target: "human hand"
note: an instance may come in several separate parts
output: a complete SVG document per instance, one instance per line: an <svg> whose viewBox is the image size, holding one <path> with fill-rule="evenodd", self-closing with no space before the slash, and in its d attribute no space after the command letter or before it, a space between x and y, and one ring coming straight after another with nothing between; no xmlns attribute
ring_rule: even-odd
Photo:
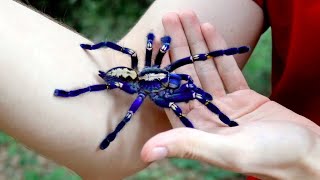
<svg viewBox="0 0 320 180"><path fill-rule="evenodd" d="M229 56L224 56L211 61L200 62L177 69L178 73L184 72L190 74L197 85L214 96L213 103L232 119L239 123L238 127L229 128L224 126L216 116L206 109L206 107L195 101L183 105L179 104L188 118L192 121L196 129L184 128L177 128L157 135L146 143L141 153L142 159L147 163L167 157L176 157L196 159L230 170L249 175L255 175L261 178L276 178L281 179L314 178L319 175L319 169L313 166L319 158L320 142L319 133L319 127L309 120L295 113L259 94L249 89L245 80L233 57ZM172 47L169 58L175 60L189 55L189 47L193 55L200 53L226 48L226 44L223 39L210 24L200 24L195 15L190 12L184 12L179 15L172 13L163 18L163 22L166 32L173 37ZM183 126L172 112L166 112L174 128Z"/></svg>

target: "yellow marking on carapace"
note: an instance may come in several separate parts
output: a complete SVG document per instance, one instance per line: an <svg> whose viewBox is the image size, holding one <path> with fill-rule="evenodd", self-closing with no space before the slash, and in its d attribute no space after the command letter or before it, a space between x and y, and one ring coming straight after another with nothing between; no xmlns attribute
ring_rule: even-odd
<svg viewBox="0 0 320 180"><path fill-rule="evenodd" d="M137 73L133 70L131 70L127 68L118 68L116 69L112 70L106 74L108 75L117 77L121 77L125 78L130 77L132 79L136 79L137 77Z"/></svg>
<svg viewBox="0 0 320 180"><path fill-rule="evenodd" d="M155 80L159 80L163 79L167 77L167 75L163 73L148 73L144 75L139 77L139 80L151 81Z"/></svg>

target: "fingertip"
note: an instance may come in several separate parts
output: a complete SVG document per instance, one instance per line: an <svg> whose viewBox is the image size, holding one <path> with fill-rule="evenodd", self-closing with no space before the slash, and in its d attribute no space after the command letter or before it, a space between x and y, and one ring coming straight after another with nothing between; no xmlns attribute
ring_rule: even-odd
<svg viewBox="0 0 320 180"><path fill-rule="evenodd" d="M160 147L165 147L163 141L164 138L161 136L165 135L166 132L165 132L158 134L154 136L147 141L142 148L140 155L143 162L148 163L154 162L155 158L153 158L153 152L155 151L159 151L155 148ZM154 150L155 149L157 150Z"/></svg>
<svg viewBox="0 0 320 180"><path fill-rule="evenodd" d="M143 161L147 163L150 162L152 162L152 153L155 148L159 147L163 147L169 149L170 145L179 143L180 141L181 143L181 135L182 137L184 133L185 135L185 131L189 131L187 130L191 128L178 128L160 133L154 136L147 141L144 145L142 149L140 154Z"/></svg>
<svg viewBox="0 0 320 180"><path fill-rule="evenodd" d="M197 22L198 20L198 18L196 14L193 10L183 10L179 12L178 15L180 19L187 20L193 22Z"/></svg>
<svg viewBox="0 0 320 180"><path fill-rule="evenodd" d="M186 10L182 10L177 14L181 17L182 16L187 16L191 17L192 16L196 17L196 14L193 10L189 9L184 9Z"/></svg>
<svg viewBox="0 0 320 180"><path fill-rule="evenodd" d="M179 17L177 13L173 12L168 12L170 13L165 14L162 19L162 22L164 26L169 25L174 25L178 23L180 23Z"/></svg>
<svg viewBox="0 0 320 180"><path fill-rule="evenodd" d="M206 22L207 23L202 23L201 25L201 29L203 33L208 33L213 32L211 33L216 32L216 28L210 23Z"/></svg>

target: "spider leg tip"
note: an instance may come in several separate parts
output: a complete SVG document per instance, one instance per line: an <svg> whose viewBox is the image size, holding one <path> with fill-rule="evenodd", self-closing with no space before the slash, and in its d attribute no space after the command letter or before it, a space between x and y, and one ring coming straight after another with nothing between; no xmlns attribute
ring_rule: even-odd
<svg viewBox="0 0 320 180"><path fill-rule="evenodd" d="M69 97L69 96L68 92L63 90L57 89L55 89L53 95L57 97Z"/></svg>
<svg viewBox="0 0 320 180"><path fill-rule="evenodd" d="M240 125L238 123L234 121L230 121L229 125L230 127L234 127Z"/></svg>
<svg viewBox="0 0 320 180"><path fill-rule="evenodd" d="M80 44L80 47L84 49L91 49L91 45L85 44Z"/></svg>
<svg viewBox="0 0 320 180"><path fill-rule="evenodd" d="M100 150L104 150L109 146L110 142L106 141L105 141L101 142L101 144L99 146Z"/></svg>
<svg viewBox="0 0 320 180"><path fill-rule="evenodd" d="M148 39L152 39L152 41L155 37L155 36L151 31L147 36Z"/></svg>
<svg viewBox="0 0 320 180"><path fill-rule="evenodd" d="M56 89L55 88L53 95L55 96L59 96L61 91L62 90Z"/></svg>
<svg viewBox="0 0 320 180"><path fill-rule="evenodd" d="M165 43L163 44L167 43L171 43L171 37L169 36L165 36L161 38L162 43Z"/></svg>

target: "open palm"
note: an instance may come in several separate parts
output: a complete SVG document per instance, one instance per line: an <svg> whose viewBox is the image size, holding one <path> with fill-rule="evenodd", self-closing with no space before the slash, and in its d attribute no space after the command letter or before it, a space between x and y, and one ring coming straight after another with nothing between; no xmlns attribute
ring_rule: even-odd
<svg viewBox="0 0 320 180"><path fill-rule="evenodd" d="M212 95L214 99L213 103L220 108L221 111L234 120L239 118L257 109L262 104L270 100L266 97L256 94L250 90L236 62L232 56L224 56L219 58L203 61L193 63L195 64L186 65L177 69L175 73L182 73L191 75L196 85ZM218 34L210 24L200 24L195 14L191 12L184 12L179 15L171 13L163 18L163 23L166 33L173 38L170 53L170 59L173 61L190 55L190 53L195 54L205 53L211 51L227 48L226 44L222 37ZM196 100L185 103L179 103L179 105L188 119L190 119L196 128L202 130L219 126L227 126L220 121L218 117L212 114L206 107ZM171 111L167 110L166 112L174 127L182 126L178 119ZM170 63L168 57L165 63Z"/></svg>
<svg viewBox="0 0 320 180"><path fill-rule="evenodd" d="M235 60L232 56L224 56L202 62L197 62L177 69L176 73L186 73L192 76L196 85L213 95L213 103L231 119L237 122L240 126L229 128L224 124L203 105L195 100L185 103L178 104L182 109L187 118L191 120L196 129L186 128L177 128L157 135L149 140L143 148L141 154L144 161L149 162L166 157L177 157L201 160L213 165L245 174L257 176L261 178L297 179L315 175L316 168L311 168L313 164L309 157L318 157L315 142L319 142L319 127L309 120L255 92L249 88L244 77ZM192 54L197 54L226 48L226 43L210 24L200 24L194 13L187 11L179 14L171 13L164 17L163 24L166 31L173 38L170 59L175 60ZM182 122L169 110L165 110L173 127L183 127ZM310 170L300 171L306 167Z"/></svg>

